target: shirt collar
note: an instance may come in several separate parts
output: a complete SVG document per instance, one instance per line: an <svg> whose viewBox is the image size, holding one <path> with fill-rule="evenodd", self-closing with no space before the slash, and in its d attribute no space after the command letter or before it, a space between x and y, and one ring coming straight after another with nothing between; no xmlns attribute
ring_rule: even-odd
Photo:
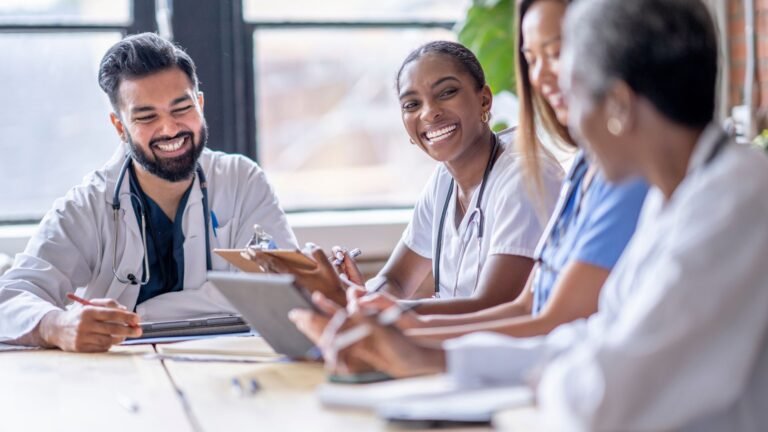
<svg viewBox="0 0 768 432"><path fill-rule="evenodd" d="M686 175L690 174L707 163L707 161L717 145L726 133L722 128L715 123L710 123L702 132L695 146L692 154L690 158L687 170Z"/></svg>

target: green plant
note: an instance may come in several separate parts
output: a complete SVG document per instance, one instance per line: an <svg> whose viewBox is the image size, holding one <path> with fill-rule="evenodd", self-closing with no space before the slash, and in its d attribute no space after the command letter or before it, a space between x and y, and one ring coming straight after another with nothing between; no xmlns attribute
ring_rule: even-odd
<svg viewBox="0 0 768 432"><path fill-rule="evenodd" d="M764 129L761 134L758 135L753 139L752 144L757 147L762 149L767 152L768 152L768 129Z"/></svg>
<svg viewBox="0 0 768 432"><path fill-rule="evenodd" d="M485 72L487 82L494 95L506 91L516 94L516 85L514 60L516 33L515 17L516 9L514 0L474 0L467 11L466 18L456 26L455 30L459 41L475 53ZM506 124L494 124L493 129L498 130L506 128Z"/></svg>
<svg viewBox="0 0 768 432"><path fill-rule="evenodd" d="M487 81L493 93L497 94L503 91L509 91L515 94L515 74L514 63L515 41L515 6L513 0L474 0L467 12L465 20L457 24L456 30L460 42L474 52L484 69Z"/></svg>

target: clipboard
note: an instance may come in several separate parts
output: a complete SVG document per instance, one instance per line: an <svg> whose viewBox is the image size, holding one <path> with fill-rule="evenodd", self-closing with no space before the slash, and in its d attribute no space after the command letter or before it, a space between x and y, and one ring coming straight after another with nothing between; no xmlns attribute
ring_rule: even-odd
<svg viewBox="0 0 768 432"><path fill-rule="evenodd" d="M245 249L214 249L214 252L239 269L245 272L254 273L264 273L260 266L255 262L250 259L243 256ZM269 255L277 257L284 260L289 264L303 270L310 270L316 268L316 263L310 258L306 256L297 250L283 249L274 249L272 250L263 250L262 252Z"/></svg>

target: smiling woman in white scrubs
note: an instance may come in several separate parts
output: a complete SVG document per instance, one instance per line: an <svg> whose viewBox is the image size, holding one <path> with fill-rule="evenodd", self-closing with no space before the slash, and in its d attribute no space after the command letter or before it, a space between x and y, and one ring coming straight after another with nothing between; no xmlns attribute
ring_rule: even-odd
<svg viewBox="0 0 768 432"><path fill-rule="evenodd" d="M476 57L461 45L450 42L431 42L417 49L406 58L397 76L397 89L405 128L412 142L440 163L415 207L413 218L394 253L380 274L389 291L401 297L410 297L432 269L436 276L435 291L440 299L421 306L425 310L433 309L454 312L463 305L470 310L513 299L522 289L533 263L532 256L546 219L553 208L562 173L554 161L545 166L542 175L548 201L539 206L529 195L523 175L521 155L514 150L506 135L495 136L489 126L489 111L491 107L491 95ZM456 303L445 299L472 298L478 301Z"/></svg>
<svg viewBox="0 0 768 432"><path fill-rule="evenodd" d="M403 123L412 143L439 163L415 206L412 219L391 256L377 278L368 282L371 289L382 289L398 298L412 299L431 271L435 279L433 294L439 298L419 300L419 311L425 313L455 313L475 311L515 299L524 287L532 267L535 248L557 199L563 172L556 160L548 154L541 154L540 194L531 194L535 180L525 176L525 156L516 150L512 142L513 130L494 134L489 124L492 95L479 62L471 51L456 42L435 41L417 48L405 59L397 75L396 83ZM344 287L335 275L325 275L320 272L302 272L255 253L256 257L274 270L290 271L297 274L299 285L328 294ZM344 260L347 265L343 270L355 282L362 284L352 260Z"/></svg>
<svg viewBox="0 0 768 432"><path fill-rule="evenodd" d="M554 430L664 430L761 431L768 422L768 267L768 231L764 228L768 207L768 160L764 154L736 145L713 121L717 67L717 42L711 18L701 0L595 0L578 2L567 12L560 81L568 100L570 129L592 153L609 181L617 181L639 174L652 185L635 235L601 292L598 314L560 327L547 337L516 339L483 332L448 341L440 348L419 345L391 327L382 327L369 317L354 314L342 328L365 322L371 330L370 335L340 354L354 357L398 377L446 370L462 382L520 384L532 371L543 370L536 393L543 418L553 423Z"/></svg>

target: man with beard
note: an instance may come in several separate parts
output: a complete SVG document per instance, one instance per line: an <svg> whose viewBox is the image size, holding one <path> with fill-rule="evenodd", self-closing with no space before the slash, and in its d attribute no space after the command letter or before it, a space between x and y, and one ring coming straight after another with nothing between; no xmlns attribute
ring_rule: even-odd
<svg viewBox="0 0 768 432"><path fill-rule="evenodd" d="M206 281L206 270L231 270L225 261L210 252L214 248L243 247L252 235L254 223L263 226L279 247L296 248L296 240L262 170L248 158L206 150L207 129L203 115L203 99L192 59L180 48L154 34L146 33L128 37L108 50L100 65L99 84L112 103L111 121L122 142L114 157L102 168L86 176L83 183L55 202L22 254L18 254L14 267L0 279L0 341L59 348L69 351L104 351L127 338L141 335L138 322L186 318L219 313L234 313L233 307ZM89 301L90 305L68 305L67 295L75 292Z"/></svg>

